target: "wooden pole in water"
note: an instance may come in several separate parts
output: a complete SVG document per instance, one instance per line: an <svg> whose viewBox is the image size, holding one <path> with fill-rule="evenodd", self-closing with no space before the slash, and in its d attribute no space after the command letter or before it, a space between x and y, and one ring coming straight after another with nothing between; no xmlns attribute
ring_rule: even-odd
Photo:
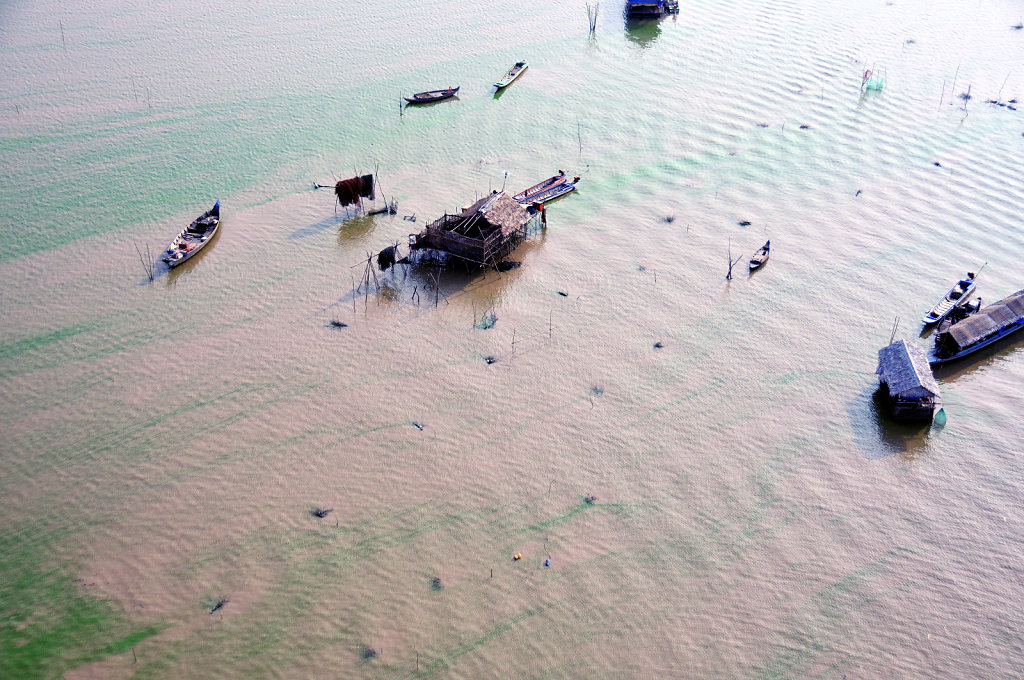
<svg viewBox="0 0 1024 680"><path fill-rule="evenodd" d="M354 276L350 271L350 275L352 283L352 294L353 308L354 316L357 312L356 303L355 293L356 295L356 289L354 281Z"/></svg>
<svg viewBox="0 0 1024 680"><path fill-rule="evenodd" d="M151 256L148 260L143 257L142 253L137 244L133 240L133 244L137 252L150 281L152 282L154 278L154 272ZM147 256L149 256L149 247L147 243Z"/></svg>
<svg viewBox="0 0 1024 680"><path fill-rule="evenodd" d="M955 93L955 89L956 79L958 75L958 72L960 64L958 64L953 81L953 84L951 90L951 94ZM951 99L951 105L952 103L952 97Z"/></svg>
<svg viewBox="0 0 1024 680"><path fill-rule="evenodd" d="M732 276L732 269L731 246L731 236L729 239L728 251L727 256L729 263L728 271L726 278L727 280L731 280Z"/></svg>
<svg viewBox="0 0 1024 680"><path fill-rule="evenodd" d="M1008 80L1010 74L1008 71L1008 74L1000 88L997 94L997 101L1001 101L1001 93L1003 88Z"/></svg>

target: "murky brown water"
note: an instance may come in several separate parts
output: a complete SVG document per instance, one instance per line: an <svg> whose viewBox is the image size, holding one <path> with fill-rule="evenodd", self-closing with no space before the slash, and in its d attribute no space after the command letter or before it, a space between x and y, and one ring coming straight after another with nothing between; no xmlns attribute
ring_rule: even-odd
<svg viewBox="0 0 1024 680"><path fill-rule="evenodd" d="M918 337L918 319L956 277L987 262L978 291L989 302L1021 288L1022 114L983 101L1021 95L1016 8L1006 5L698 5L653 26L628 28L605 6L597 39L587 40L585 11L569 2L522 7L492 39L495 7L470 4L455 31L432 4L386 8L259 8L195 61L178 56L160 17L181 10L180 29L213 32L206 20L234 16L231 9L168 5L141 9L141 28L112 46L102 40L124 20L121 9L59 7L70 57L32 52L57 49L39 8L7 7L4 81L14 113L0 127L8 161L4 229L16 251L0 261L0 511L11 545L32 545L4 560L5 578L58 568L87 596L107 600L129 627L165 626L124 653L76 668L69 677L457 677L1016 678L1022 671L1020 420L1024 339L1013 340L938 375L950 422L943 428L908 428L881 421L873 404L875 357L899 315L899 336ZM561 166L584 175L580 191L549 206L549 227L514 253L522 268L499 275L444 274L437 296L429 273L401 268L377 276L385 288L354 291L367 256L492 188L524 189ZM217 197L225 201L217 240L190 262L147 281L132 243L157 249ZM335 216L331 195L308 184L367 170L375 158L399 216ZM459 100L398 115L397 96L451 79L464 85ZM773 255L763 270L725 280L728 253L747 256L770 237ZM245 61L208 115L175 92L199 92ZM532 67L498 99L486 85L524 56ZM856 91L865 65L886 72L886 90L861 96ZM63 178L54 197L32 183L42 170ZM350 45L345 67L326 68L341 37ZM74 87L50 92L38 84L64 73ZM949 105L953 76L974 98ZM446 47L419 35L441 23ZM124 216L106 204L121 195L133 209ZM152 93L134 101L131 75ZM498 321L487 331L474 326L488 312Z"/></svg>

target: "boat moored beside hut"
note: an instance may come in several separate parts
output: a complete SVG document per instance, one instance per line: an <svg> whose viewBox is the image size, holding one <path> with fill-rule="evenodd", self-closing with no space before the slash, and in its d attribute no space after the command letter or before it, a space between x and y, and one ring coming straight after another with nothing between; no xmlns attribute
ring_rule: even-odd
<svg viewBox="0 0 1024 680"><path fill-rule="evenodd" d="M627 0L625 7L625 12L627 17L632 18L657 18L662 16L668 12L668 3L664 0Z"/></svg>
<svg viewBox="0 0 1024 680"><path fill-rule="evenodd" d="M934 347L929 357L931 364L935 365L942 364L962 358L996 342L1024 328L1024 289L986 307L962 320L942 329L936 334Z"/></svg>
<svg viewBox="0 0 1024 680"><path fill-rule="evenodd" d="M529 234L532 225L537 222L520 203L504 192L498 192L482 198L457 215L446 214L433 222L418 234L409 236L410 252L406 259L413 264L460 264L468 268L493 267L514 250L518 243Z"/></svg>
<svg viewBox="0 0 1024 680"><path fill-rule="evenodd" d="M901 339L878 351L879 363L876 372L879 378L881 392L893 419L908 422L930 422L941 407L941 396L938 385L932 373L925 350L915 343L910 343Z"/></svg>

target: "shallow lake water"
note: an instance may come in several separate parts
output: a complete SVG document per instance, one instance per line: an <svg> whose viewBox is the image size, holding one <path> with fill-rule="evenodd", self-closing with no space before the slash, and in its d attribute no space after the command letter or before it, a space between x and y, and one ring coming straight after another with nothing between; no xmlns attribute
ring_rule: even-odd
<svg viewBox="0 0 1024 680"><path fill-rule="evenodd" d="M875 406L877 350L895 336L931 343L919 319L959 276L984 266L977 290L987 304L1024 287L1024 109L1020 7L1009 2L696 2L657 22L627 22L613 3L601 3L596 32L589 36L585 3L568 2L266 3L247 6L167 0L144 4L14 0L0 5L0 234L0 676L85 678L421 677L636 678L1019 678L1024 662L1020 443L1024 336L937 373L949 421L943 428L891 424ZM399 265L362 287L366 258L494 189L522 190L561 169L582 176L578 191L547 206L548 224L511 255L523 266L506 273L435 274ZM147 277L142 261L220 198L223 220L216 239L185 265ZM374 171L398 215L364 215L311 186ZM458 98L423 107L401 107L402 94L460 85ZM498 95L491 84L520 58L530 69ZM744 263L769 238L772 258L753 274ZM886 79L882 91L860 90L866 68Z"/></svg>

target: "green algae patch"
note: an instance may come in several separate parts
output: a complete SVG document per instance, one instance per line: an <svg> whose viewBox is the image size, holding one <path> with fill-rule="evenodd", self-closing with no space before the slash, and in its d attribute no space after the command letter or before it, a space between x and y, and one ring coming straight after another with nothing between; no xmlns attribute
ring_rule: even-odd
<svg viewBox="0 0 1024 680"><path fill-rule="evenodd" d="M35 678L54 678L71 669L125 652L163 629L161 625L138 627L127 622L109 601L84 592L80 584L60 568L47 569L41 566L48 556L45 544L57 538L52 534L39 538L31 538L28 531L14 532L0 532L0 677L28 680Z"/></svg>

